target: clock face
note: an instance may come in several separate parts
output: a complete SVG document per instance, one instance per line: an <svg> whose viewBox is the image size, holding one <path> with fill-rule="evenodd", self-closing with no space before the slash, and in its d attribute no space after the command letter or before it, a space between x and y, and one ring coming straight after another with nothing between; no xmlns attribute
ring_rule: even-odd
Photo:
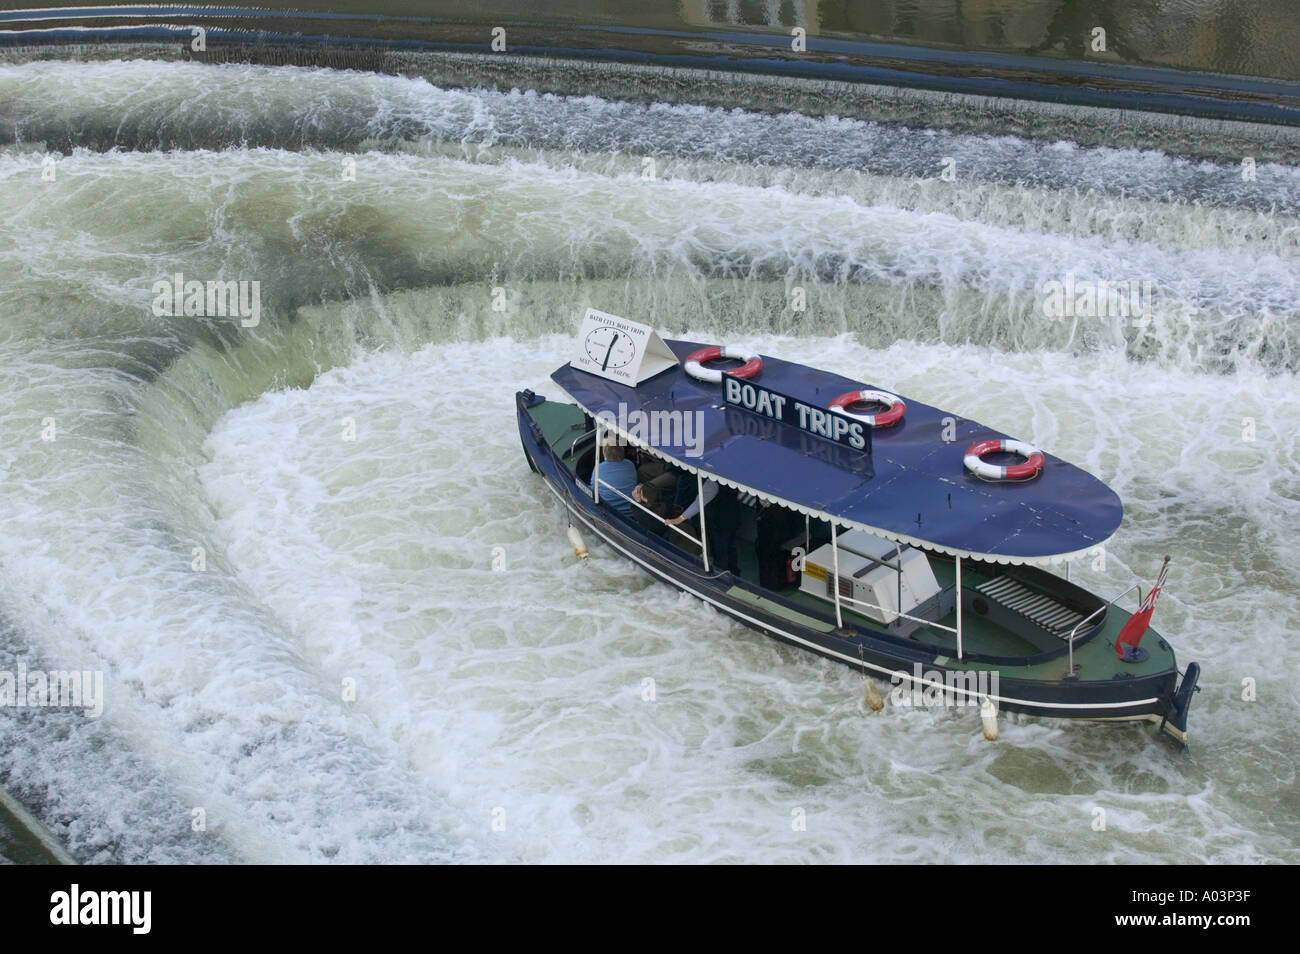
<svg viewBox="0 0 1300 954"><path fill-rule="evenodd" d="M584 345L587 357L603 369L624 367L632 362L636 355L637 350L633 339L625 333L609 327L596 328L587 334Z"/></svg>

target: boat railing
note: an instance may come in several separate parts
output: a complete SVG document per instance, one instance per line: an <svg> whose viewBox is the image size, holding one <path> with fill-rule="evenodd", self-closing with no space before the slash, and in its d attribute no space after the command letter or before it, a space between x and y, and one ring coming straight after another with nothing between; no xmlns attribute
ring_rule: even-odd
<svg viewBox="0 0 1300 954"><path fill-rule="evenodd" d="M635 507L662 521L662 517L640 503L603 480L597 480L603 491L608 490L630 503ZM704 542L676 525L668 524L664 525L702 548Z"/></svg>
<svg viewBox="0 0 1300 954"><path fill-rule="evenodd" d="M841 594L839 598L841 602L849 603L880 610L887 614L893 613L896 617L900 617L955 634L959 631L954 627L950 627L932 620L916 617L903 612Z"/></svg>
<svg viewBox="0 0 1300 954"><path fill-rule="evenodd" d="M583 443L588 440L594 441L596 434L595 429L584 433L574 439L568 451L564 456L565 459L572 458L579 443Z"/></svg>
<svg viewBox="0 0 1300 954"><path fill-rule="evenodd" d="M846 601L854 604L876 608L887 614L891 613L928 626L932 626L955 634L956 638L958 659L964 659L962 632L961 595L961 565L958 557L956 567L956 628L951 628L931 620L920 619L897 610L893 610L848 596L842 595L840 583L838 534L836 526L832 521L831 528L832 535L831 542L833 560L831 570L834 582L832 589L834 600L836 624L838 628L843 629L842 602ZM900 558L898 572L901 604L901 581L902 571Z"/></svg>
<svg viewBox="0 0 1300 954"><path fill-rule="evenodd" d="M1071 676L1074 672L1073 659L1073 649L1074 641L1080 629L1132 591L1140 586L1140 582L1134 584L1098 608L1074 626L1067 639L1069 648L1068 655L1068 671Z"/></svg>

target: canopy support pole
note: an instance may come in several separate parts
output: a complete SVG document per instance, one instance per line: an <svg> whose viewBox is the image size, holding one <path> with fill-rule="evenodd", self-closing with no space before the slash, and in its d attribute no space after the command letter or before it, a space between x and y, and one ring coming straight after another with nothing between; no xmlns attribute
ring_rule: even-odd
<svg viewBox="0 0 1300 954"><path fill-rule="evenodd" d="M896 615L894 622L901 624L902 603L901 590L901 584L903 572L902 559L902 544L898 542L896 558L897 565L895 568L896 580L897 584L896 609L899 615Z"/></svg>
<svg viewBox="0 0 1300 954"><path fill-rule="evenodd" d="M956 565L955 581L956 591L956 631L958 660L963 660L962 615L962 589L961 556L956 556Z"/></svg>
<svg viewBox="0 0 1300 954"><path fill-rule="evenodd" d="M704 486L702 474L697 471L697 499L700 505L699 510L700 538L704 569L706 573L710 571L708 551L708 544L706 527L705 506L703 494Z"/></svg>
<svg viewBox="0 0 1300 954"><path fill-rule="evenodd" d="M840 597L840 581L836 524L831 520L833 559L833 580L832 585L834 596L837 628L843 628L843 624Z"/></svg>
<svg viewBox="0 0 1300 954"><path fill-rule="evenodd" d="M602 453L602 440L600 419L598 418L596 424L595 432L596 430L595 453L591 483L593 494L593 499L595 503L600 503L599 486L599 466Z"/></svg>

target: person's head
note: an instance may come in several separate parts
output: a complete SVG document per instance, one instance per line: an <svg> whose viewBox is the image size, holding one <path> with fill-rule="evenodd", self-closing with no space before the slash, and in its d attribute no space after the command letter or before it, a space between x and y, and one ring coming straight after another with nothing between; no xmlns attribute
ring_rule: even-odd
<svg viewBox="0 0 1300 954"><path fill-rule="evenodd" d="M633 495L633 499L646 506L651 507L657 506L660 500L659 488L655 484L649 483L640 483L634 488Z"/></svg>
<svg viewBox="0 0 1300 954"><path fill-rule="evenodd" d="M603 452L603 459L608 462L615 462L624 460L626 456L626 452L624 447L616 443L605 444Z"/></svg>

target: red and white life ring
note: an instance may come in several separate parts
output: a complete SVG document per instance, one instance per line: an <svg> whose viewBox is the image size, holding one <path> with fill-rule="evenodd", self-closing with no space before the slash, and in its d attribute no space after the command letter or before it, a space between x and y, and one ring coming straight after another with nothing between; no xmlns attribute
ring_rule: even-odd
<svg viewBox="0 0 1300 954"><path fill-rule="evenodd" d="M977 443L968 448L964 457L964 466L976 476L989 480L1005 480L1024 479L1034 477L1043 469L1045 462L1044 454L1033 446L1021 441L1008 439L1006 440L989 440ZM983 456L997 452L1009 452L1018 454L1026 458L1025 463L1010 465L993 465L982 460Z"/></svg>
<svg viewBox="0 0 1300 954"><path fill-rule="evenodd" d="M862 390L842 394L830 402L830 411L862 421L874 428L890 426L903 418L906 411L906 404L899 396L879 390ZM887 409L881 413L871 414L849 411L848 406L859 402L873 402L885 404Z"/></svg>
<svg viewBox="0 0 1300 954"><path fill-rule="evenodd" d="M722 381L723 370L703 367L703 362L727 359L740 360L745 362L741 367L725 372L739 378L751 378L762 370L762 361L758 354L738 347L728 345L706 347L689 355L684 366L686 373L699 380L711 383L718 383Z"/></svg>

